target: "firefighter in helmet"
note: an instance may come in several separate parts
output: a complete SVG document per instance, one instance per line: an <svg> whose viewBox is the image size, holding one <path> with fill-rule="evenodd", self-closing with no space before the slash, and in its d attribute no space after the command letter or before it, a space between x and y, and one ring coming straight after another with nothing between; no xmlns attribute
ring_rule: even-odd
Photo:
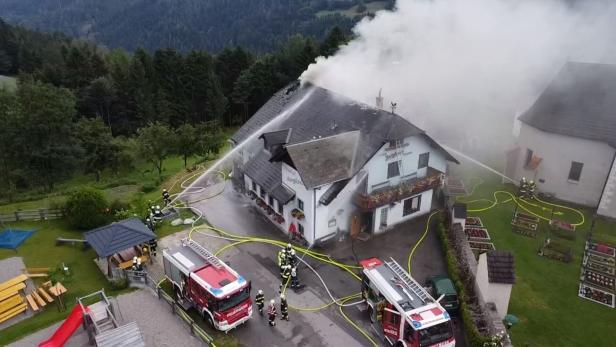
<svg viewBox="0 0 616 347"><path fill-rule="evenodd" d="M282 290L289 280L290 274L291 276L291 267L292 266L288 265L283 266L280 276L281 274L281 283L279 287L279 293L282 293Z"/></svg>
<svg viewBox="0 0 616 347"><path fill-rule="evenodd" d="M153 232L155 231L154 229L154 225L150 217L146 217L145 222L146 226Z"/></svg>
<svg viewBox="0 0 616 347"><path fill-rule="evenodd" d="M291 275L291 287L294 288L299 288L300 286L297 274L297 267L292 267L290 277Z"/></svg>
<svg viewBox="0 0 616 347"><path fill-rule="evenodd" d="M281 316L281 320L285 320L289 321L288 308L288 304L286 300L286 298L284 294L281 294L280 297L280 306Z"/></svg>
<svg viewBox="0 0 616 347"><path fill-rule="evenodd" d="M530 180L528 184L528 192L527 190L528 197L526 198L531 199L532 199L535 197L536 191L536 183L533 181L535 180Z"/></svg>
<svg viewBox="0 0 616 347"><path fill-rule="evenodd" d="M528 191L528 183L526 179L526 177L522 177L519 186L519 197L525 197Z"/></svg>
<svg viewBox="0 0 616 347"><path fill-rule="evenodd" d="M163 189L162 196L163 200L166 206L167 205L170 203L170 196L169 192L165 189Z"/></svg>
<svg viewBox="0 0 616 347"><path fill-rule="evenodd" d="M297 266L296 250L292 249L291 250L287 252L287 264L291 266L292 268Z"/></svg>
<svg viewBox="0 0 616 347"><path fill-rule="evenodd" d="M255 298L255 302L257 306L260 315L264 314L263 313L264 301L265 300L263 291L260 289L257 294Z"/></svg>
<svg viewBox="0 0 616 347"><path fill-rule="evenodd" d="M268 312L269 325L271 326L275 326L276 312L275 301L276 300L272 299L268 307L267 314Z"/></svg>

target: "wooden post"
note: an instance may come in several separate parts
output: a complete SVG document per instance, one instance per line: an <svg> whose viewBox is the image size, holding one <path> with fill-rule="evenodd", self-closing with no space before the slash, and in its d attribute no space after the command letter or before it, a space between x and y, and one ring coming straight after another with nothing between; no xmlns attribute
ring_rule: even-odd
<svg viewBox="0 0 616 347"><path fill-rule="evenodd" d="M42 221L45 220L45 210L43 209L39 209L40 220Z"/></svg>
<svg viewBox="0 0 616 347"><path fill-rule="evenodd" d="M19 213L19 209L14 212L15 216L15 221L18 222L20 221Z"/></svg>

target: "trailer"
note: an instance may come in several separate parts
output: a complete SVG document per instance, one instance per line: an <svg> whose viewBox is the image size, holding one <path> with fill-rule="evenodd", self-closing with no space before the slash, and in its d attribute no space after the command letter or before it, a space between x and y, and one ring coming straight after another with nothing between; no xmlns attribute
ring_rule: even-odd
<svg viewBox="0 0 616 347"><path fill-rule="evenodd" d="M249 320L252 316L252 302L250 297L251 283L202 246L193 240L186 238L181 241L181 246L163 250L163 259L165 276L173 284L176 300L185 308L194 307L213 328L225 332L236 327Z"/></svg>
<svg viewBox="0 0 616 347"><path fill-rule="evenodd" d="M455 341L451 319L448 313L439 303L440 297L437 301L421 286L393 259L384 262L377 258L370 258L360 262L363 268L362 273L362 297L366 300L368 307L367 311L371 322L376 331L390 344L397 347L451 347L455 346Z"/></svg>

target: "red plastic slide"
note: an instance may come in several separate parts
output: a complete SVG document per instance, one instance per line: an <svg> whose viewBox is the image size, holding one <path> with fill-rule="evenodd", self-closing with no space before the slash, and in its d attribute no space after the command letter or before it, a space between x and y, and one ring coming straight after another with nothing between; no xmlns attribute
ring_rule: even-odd
<svg viewBox="0 0 616 347"><path fill-rule="evenodd" d="M63 323L55 332L49 339L40 343L38 347L62 347L70 337L77 329L82 323L83 319L83 312L80 304L76 305L67 318Z"/></svg>

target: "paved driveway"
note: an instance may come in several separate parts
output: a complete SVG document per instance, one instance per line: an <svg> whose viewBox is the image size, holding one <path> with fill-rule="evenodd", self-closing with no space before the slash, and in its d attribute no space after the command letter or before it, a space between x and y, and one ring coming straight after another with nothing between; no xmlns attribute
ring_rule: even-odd
<svg viewBox="0 0 616 347"><path fill-rule="evenodd" d="M291 322L280 322L273 330L267 326L266 320L257 316L246 326L233 333L240 341L248 346L259 345L284 346L294 345L305 346L370 346L369 342L341 317L337 306L333 305L319 312L301 312L291 311ZM204 213L205 218L213 225L238 235L255 236L285 240L285 235L254 207L251 201L228 185L224 192L213 198L191 204ZM366 241L343 240L315 250L332 255L337 260L354 265L356 257L362 259L376 256L385 259L392 257L405 267L410 249L418 241L425 229L427 216L398 226L386 233ZM233 267L252 281L254 290L264 289L267 300L277 293L279 281L275 247L263 244L250 243L240 245L220 256ZM431 275L447 273L444 258L436 232L429 232L414 255L412 273L415 279L422 283ZM360 291L360 283L344 271L306 257L307 261L317 270L324 279L335 297L343 297ZM307 287L304 292L297 294L290 292L288 298L291 305L302 307L317 307L329 302L329 296L318 279L309 269L300 267L300 278ZM367 331L378 341L365 315L356 307L349 307L344 309L349 317ZM212 251L219 248L228 241L192 234ZM209 188L202 196L208 196L220 190L220 185ZM463 346L461 328L456 326L458 345Z"/></svg>

